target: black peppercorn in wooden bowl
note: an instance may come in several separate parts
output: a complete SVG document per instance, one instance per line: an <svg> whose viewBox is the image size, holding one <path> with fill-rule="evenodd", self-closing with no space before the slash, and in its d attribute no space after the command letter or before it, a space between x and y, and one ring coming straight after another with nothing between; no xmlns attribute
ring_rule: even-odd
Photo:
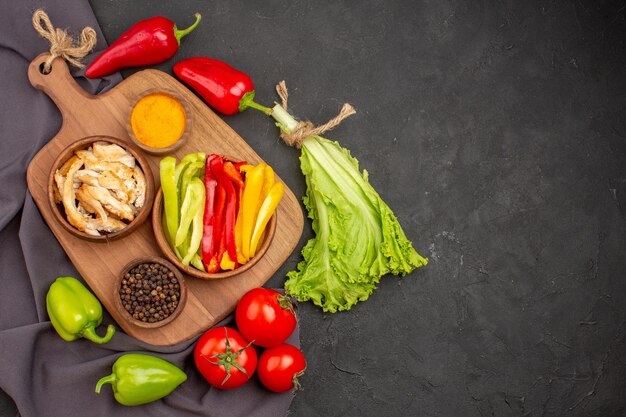
<svg viewBox="0 0 626 417"><path fill-rule="evenodd" d="M121 271L114 287L114 299L115 305L126 322L144 328L155 328L164 326L174 320L183 311L187 297L187 287L182 274L173 264L162 258L154 256L146 256L128 263Z"/></svg>

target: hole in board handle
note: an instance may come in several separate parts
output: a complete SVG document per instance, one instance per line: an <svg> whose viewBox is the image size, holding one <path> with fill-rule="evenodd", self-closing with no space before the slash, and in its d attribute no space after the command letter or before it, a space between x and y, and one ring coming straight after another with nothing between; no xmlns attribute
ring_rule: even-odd
<svg viewBox="0 0 626 417"><path fill-rule="evenodd" d="M42 62L39 66L39 72L44 75L48 75L51 72L52 68L51 66L50 71L46 72L44 66L45 68L45 62Z"/></svg>

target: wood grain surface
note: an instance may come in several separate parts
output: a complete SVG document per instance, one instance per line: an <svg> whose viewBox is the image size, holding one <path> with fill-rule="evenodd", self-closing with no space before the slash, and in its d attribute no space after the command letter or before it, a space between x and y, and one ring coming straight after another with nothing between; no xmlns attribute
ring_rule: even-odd
<svg viewBox="0 0 626 417"><path fill-rule="evenodd" d="M179 159L187 153L199 151L229 155L254 163L263 161L250 146L203 102L175 79L162 71L144 70L134 74L106 93L96 96L86 93L72 78L64 61L56 58L49 74L42 74L39 69L48 54L42 54L31 62L28 73L31 84L49 96L62 112L63 122L61 129L33 159L28 167L27 176L28 187L43 217L81 275L112 316L127 334L154 345L172 345L191 338L205 330L232 312L239 298L250 289L261 286L271 277L293 251L302 233L304 218L298 200L287 186L278 208L276 232L270 248L254 267L235 277L213 281L199 280L186 275L189 292L185 308L176 320L159 329L145 329L122 320L115 306L113 285L122 268L133 259L148 255L162 255L155 242L151 223L147 221L131 234L118 240L100 243L86 241L67 232L54 217L47 196L47 181L54 160L65 147L82 138L94 135L108 135L130 142L127 131L127 124L132 104L143 92L157 88L176 90L188 103L193 117L189 139L185 145L172 154ZM158 188L158 164L161 156L147 155Z"/></svg>

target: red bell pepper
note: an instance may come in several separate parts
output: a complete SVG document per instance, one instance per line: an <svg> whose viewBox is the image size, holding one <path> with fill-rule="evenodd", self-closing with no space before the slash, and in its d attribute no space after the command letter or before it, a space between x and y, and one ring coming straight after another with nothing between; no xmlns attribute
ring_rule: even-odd
<svg viewBox="0 0 626 417"><path fill-rule="evenodd" d="M196 57L180 61L174 65L173 71L178 77L192 88L213 108L226 115L232 115L243 111L248 108L254 108L270 115L271 109L254 102L255 91L253 82L248 75L219 60L203 57Z"/></svg>
<svg viewBox="0 0 626 417"><path fill-rule="evenodd" d="M213 174L210 167L212 161L216 159L221 159L219 155L211 154L206 159L204 183L205 183L206 193L205 207L203 221L204 229L201 244L201 252L203 262L206 272L211 273L217 272L219 268L219 264L215 255L216 248L213 242L213 237L215 226L215 203L216 197L217 179Z"/></svg>
<svg viewBox="0 0 626 417"><path fill-rule="evenodd" d="M116 72L123 68L151 65L161 63L175 55L180 45L180 39L195 29L200 22L201 14L195 13L196 20L188 29L178 30L174 22L162 16L153 17L139 22L134 25L125 32L89 65L85 73L88 78L99 78Z"/></svg>

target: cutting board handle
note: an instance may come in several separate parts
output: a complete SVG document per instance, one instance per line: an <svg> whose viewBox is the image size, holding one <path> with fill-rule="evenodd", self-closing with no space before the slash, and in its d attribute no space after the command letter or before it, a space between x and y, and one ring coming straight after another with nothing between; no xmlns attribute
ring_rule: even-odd
<svg viewBox="0 0 626 417"><path fill-rule="evenodd" d="M78 108L91 107L94 96L88 93L79 86L70 73L67 63L61 58L57 58L52 62L51 71L47 74L43 73L43 64L50 55L49 53L42 53L30 63L28 70L28 76L31 83L34 87L44 92L52 99L63 114L68 113L70 108Z"/></svg>

